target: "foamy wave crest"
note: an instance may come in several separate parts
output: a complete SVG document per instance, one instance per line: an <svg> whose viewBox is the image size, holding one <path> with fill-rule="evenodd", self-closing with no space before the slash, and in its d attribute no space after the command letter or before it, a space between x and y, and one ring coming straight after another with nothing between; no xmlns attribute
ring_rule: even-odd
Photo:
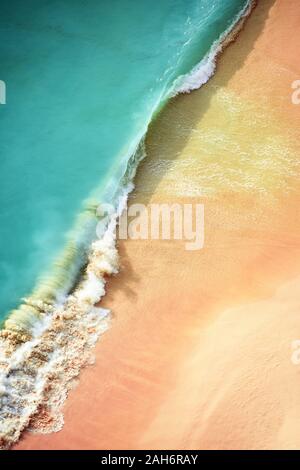
<svg viewBox="0 0 300 470"><path fill-rule="evenodd" d="M235 39L236 36L243 27L245 21L256 4L256 0L249 0L242 11L234 20L230 26L221 36L218 40L214 42L209 52L188 74L180 76L176 79L170 92L169 96L173 97L181 93L189 93L194 90L199 88L206 83L214 74L216 69L217 59L219 55L228 44Z"/></svg>
<svg viewBox="0 0 300 470"><path fill-rule="evenodd" d="M63 416L60 411L70 389L79 374L81 368L93 362L92 350L100 335L108 328L110 320L110 311L95 306L104 295L107 277L118 272L118 252L116 246L116 230L119 217L126 206L129 192L133 189L132 179L135 174L137 165L145 155L143 139L135 154L131 159L118 194L116 209L110 218L102 238L93 242L90 247L87 265L80 281L72 293L66 297L64 302L56 302L51 305L52 288L61 285L51 273L54 280L50 283L50 296L47 281L46 288L38 287L31 298L23 299L25 303L6 320L5 326L0 332L0 448L7 448L17 441L24 428L28 428L32 431L45 432L58 431L63 425ZM58 270L59 279L62 273ZM72 253L72 261L76 256Z"/></svg>
<svg viewBox="0 0 300 470"><path fill-rule="evenodd" d="M102 240L93 243L87 270L83 280L73 294L69 295L64 305L58 306L49 306L48 310L43 312L43 317L29 330L30 338L7 328L1 331L0 344L0 445L4 449L17 441L23 429L28 426L32 429L46 432L59 430L63 424L62 414L58 413L74 380L78 375L81 368L92 361L91 351L101 333L107 329L109 322L109 311L94 306L105 293L106 277L118 271L118 255L113 234L115 232L116 218L111 223Z"/></svg>
<svg viewBox="0 0 300 470"><path fill-rule="evenodd" d="M93 240L97 224L97 209L98 203L94 200L88 202L79 217L74 229L69 235L68 242L49 275L43 277L30 297L23 300L23 304L9 315L0 334L0 448L7 448L17 441L25 428L40 432L51 432L59 430L63 425L62 406L70 389L75 383L81 368L93 362L92 351L99 337L110 325L110 312L96 306L104 295L107 277L118 272L118 254L116 246L116 229L119 217L126 206L128 195L134 187L133 180L139 163L145 156L145 134L127 161L126 169L115 195L111 198L116 210L111 216L101 239ZM203 85L214 73L217 56L243 25L243 21L250 12L255 2L250 0L247 5L218 43L213 45L209 53L191 73L176 80L164 100L179 93L189 92Z"/></svg>

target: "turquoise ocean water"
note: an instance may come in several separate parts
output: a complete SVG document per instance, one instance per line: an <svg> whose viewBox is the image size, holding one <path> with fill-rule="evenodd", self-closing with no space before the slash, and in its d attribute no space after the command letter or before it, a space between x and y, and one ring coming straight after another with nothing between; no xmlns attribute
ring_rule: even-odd
<svg viewBox="0 0 300 470"><path fill-rule="evenodd" d="M176 79L190 71L208 52L212 45L233 22L247 4L246 0L11 0L2 0L0 6L0 79L6 82L6 104L0 107L0 319L19 304L21 297L31 292L42 273L46 272L66 244L66 235L84 206L84 200L90 196L96 201L109 201L114 195L126 170L128 161L145 132L155 112L166 99ZM90 235L94 236L94 225L90 224Z"/></svg>

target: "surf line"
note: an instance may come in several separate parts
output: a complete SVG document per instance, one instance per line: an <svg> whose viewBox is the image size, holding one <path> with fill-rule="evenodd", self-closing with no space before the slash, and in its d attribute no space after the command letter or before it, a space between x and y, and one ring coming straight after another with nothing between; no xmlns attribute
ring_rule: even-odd
<svg viewBox="0 0 300 470"><path fill-rule="evenodd" d="M0 448L6 449L19 439L22 431L27 428L40 432L56 432L63 427L64 421L61 409L75 378L79 375L81 368L92 363L92 351L98 339L109 326L108 314L96 305L105 294L106 281L109 276L119 271L119 256L115 240L115 232L122 211L127 203L128 195L134 187L133 179L139 162L144 156L144 136L132 153L118 191L112 200L116 201L116 209L102 238L90 241L90 235L95 230L97 223L97 205L91 200L80 214L62 255L46 277L41 279L30 297L25 299L19 308L9 314L0 332ZM220 41L213 45L209 57L214 64L204 78L198 74L202 64L207 64L207 57L191 73L179 80L169 95L176 96L175 88L180 85L178 92L187 92L206 82L214 72L217 58L225 46L234 39L255 4L255 0L248 0L247 6L223 35ZM191 76L199 78L191 85ZM166 96L160 108L164 105L168 97ZM117 203L121 194L121 204Z"/></svg>

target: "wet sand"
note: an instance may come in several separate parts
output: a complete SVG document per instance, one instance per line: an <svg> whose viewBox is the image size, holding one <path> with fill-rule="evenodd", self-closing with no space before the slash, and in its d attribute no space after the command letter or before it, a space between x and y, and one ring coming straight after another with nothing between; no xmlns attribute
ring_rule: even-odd
<svg viewBox="0 0 300 470"><path fill-rule="evenodd" d="M120 274L108 281L108 293L101 305L112 310L113 319L111 328L100 340L96 348L96 364L82 371L78 387L71 392L65 406L65 425L61 432L46 435L26 433L15 449L132 449L145 448L168 449L275 449L300 448L300 367L291 362L292 342L300 338L300 184L298 180L300 155L300 107L291 103L292 82L300 78L300 39L297 31L300 25L300 6L297 0L261 0L236 42L227 49L220 59L216 75L206 86L188 95L179 96L170 103L151 128L147 142L147 158L140 167L130 203L203 203L205 208L205 241L203 250L185 251L185 241L128 240L119 242L122 268Z"/></svg>

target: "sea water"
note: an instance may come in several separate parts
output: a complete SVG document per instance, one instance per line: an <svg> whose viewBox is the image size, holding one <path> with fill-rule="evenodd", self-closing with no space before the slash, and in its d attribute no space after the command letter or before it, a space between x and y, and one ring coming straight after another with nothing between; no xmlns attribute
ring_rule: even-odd
<svg viewBox="0 0 300 470"><path fill-rule="evenodd" d="M43 273L47 272L68 241L77 216L91 204L112 200L117 192L129 162L155 113L176 90L189 91L181 77L186 76L209 52L213 46L244 11L248 0L2 0L0 7L0 78L6 85L6 103L0 106L0 318L4 318L11 309L17 307L21 298L32 291ZM95 234L94 225L89 223L88 218L83 218L79 227L92 238ZM85 247L76 241L74 249L86 254ZM211 63L203 76L209 76ZM88 197L92 202L84 202Z"/></svg>

